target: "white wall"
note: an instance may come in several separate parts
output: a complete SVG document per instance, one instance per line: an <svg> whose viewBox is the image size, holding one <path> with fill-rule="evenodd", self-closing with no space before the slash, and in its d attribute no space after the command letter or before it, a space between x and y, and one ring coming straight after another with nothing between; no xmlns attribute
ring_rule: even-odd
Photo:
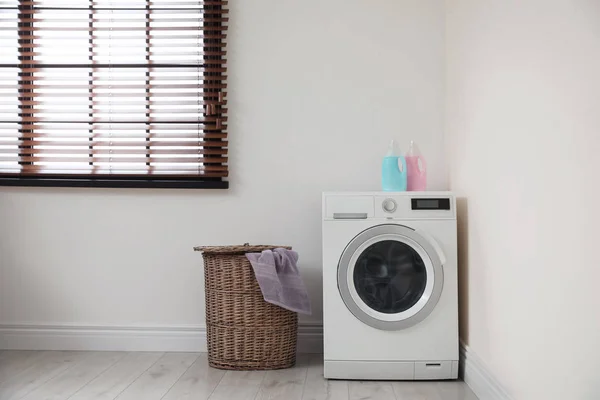
<svg viewBox="0 0 600 400"><path fill-rule="evenodd" d="M598 250L600 142L600 2L593 0L543 0L517 1L447 0L447 141L450 151L451 187L462 198L461 243L463 339L516 399L600 399L600 290L600 258Z"/></svg>
<svg viewBox="0 0 600 400"><path fill-rule="evenodd" d="M13 324L131 326L203 326L204 310L201 256L191 250L194 245L240 244L244 242L293 245L300 253L300 267L310 290L315 313L303 322L320 322L322 317L321 291L320 210L322 190L378 190L381 160L392 137L405 144L414 137L429 161L431 189L446 189L447 179L443 149L444 33L444 9L443 0L332 0L324 2L281 0L231 0L229 51L231 190L222 191L128 190L0 188L0 325Z"/></svg>

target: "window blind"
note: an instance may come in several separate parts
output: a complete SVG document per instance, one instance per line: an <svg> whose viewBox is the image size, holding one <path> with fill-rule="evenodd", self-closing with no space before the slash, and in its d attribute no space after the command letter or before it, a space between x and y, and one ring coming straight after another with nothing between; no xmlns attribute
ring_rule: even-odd
<svg viewBox="0 0 600 400"><path fill-rule="evenodd" d="M226 57L227 1L218 0L0 0L0 183L13 184L42 182L185 182L193 187L227 187L227 143Z"/></svg>

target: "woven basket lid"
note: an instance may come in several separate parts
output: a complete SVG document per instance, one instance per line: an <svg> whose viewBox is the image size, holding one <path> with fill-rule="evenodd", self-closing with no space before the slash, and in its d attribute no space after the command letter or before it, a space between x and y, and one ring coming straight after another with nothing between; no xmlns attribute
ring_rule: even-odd
<svg viewBox="0 0 600 400"><path fill-rule="evenodd" d="M251 245L247 243L243 245L217 246L202 246L194 247L194 250L202 252L206 254L229 254L231 255L261 252L265 250L271 250L277 248L282 248L290 250L293 247L289 246L265 245Z"/></svg>

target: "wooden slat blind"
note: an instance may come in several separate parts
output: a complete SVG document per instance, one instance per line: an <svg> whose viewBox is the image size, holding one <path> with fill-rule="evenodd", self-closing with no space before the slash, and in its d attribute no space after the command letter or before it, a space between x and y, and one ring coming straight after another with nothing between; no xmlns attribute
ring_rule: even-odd
<svg viewBox="0 0 600 400"><path fill-rule="evenodd" d="M0 0L0 177L45 177L49 176L143 178L182 178L196 180L221 180L228 175L227 158L226 56L227 1L219 0Z"/></svg>

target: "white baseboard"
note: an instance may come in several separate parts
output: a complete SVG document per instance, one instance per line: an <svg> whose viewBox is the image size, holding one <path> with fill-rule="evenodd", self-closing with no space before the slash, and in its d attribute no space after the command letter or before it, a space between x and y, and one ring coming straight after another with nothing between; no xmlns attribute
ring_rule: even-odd
<svg viewBox="0 0 600 400"><path fill-rule="evenodd" d="M308 354L323 354L323 328L322 324L299 324L298 329L298 343L297 348L299 353Z"/></svg>
<svg viewBox="0 0 600 400"><path fill-rule="evenodd" d="M200 326L147 327L117 327L95 326L53 325L0 325L0 350L45 350L134 351L207 352L206 329ZM323 339L323 333L322 326L315 324L303 324L298 327L298 353L322 353Z"/></svg>
<svg viewBox="0 0 600 400"><path fill-rule="evenodd" d="M480 400L511 400L511 397L503 386L493 375L482 360L465 344L461 342L460 347L460 364L461 376L466 383Z"/></svg>

